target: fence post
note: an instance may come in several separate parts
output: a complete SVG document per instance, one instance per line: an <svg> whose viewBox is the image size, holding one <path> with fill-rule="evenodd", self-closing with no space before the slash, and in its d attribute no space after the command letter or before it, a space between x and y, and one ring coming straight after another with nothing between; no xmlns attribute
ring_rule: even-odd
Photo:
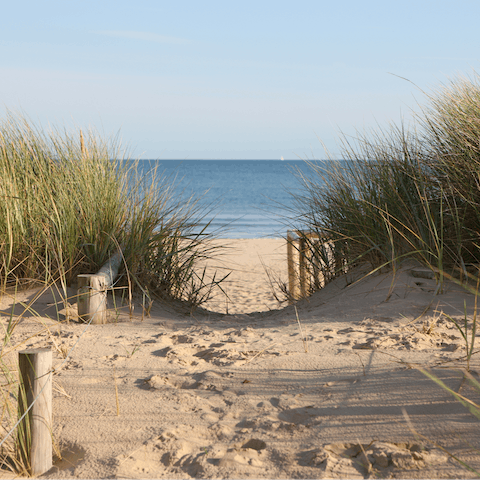
<svg viewBox="0 0 480 480"><path fill-rule="evenodd" d="M107 323L107 288L111 288L119 270L123 258L121 253L117 252L106 262L96 274L81 274L76 277L78 282L77 289L78 298L77 302L78 314L81 319L86 322L91 322L93 324L103 324Z"/></svg>
<svg viewBox="0 0 480 480"><path fill-rule="evenodd" d="M287 233L287 258L288 272L289 290L290 300L293 302L297 297L296 290L297 284L295 276L294 259L293 260L294 247L293 243L294 241L294 237L292 231L288 230Z"/></svg>
<svg viewBox="0 0 480 480"><path fill-rule="evenodd" d="M78 315L83 321L92 323L93 324L105 324L107 315L106 292L106 280L103 275L89 274L82 274L77 276L78 284L78 299L77 301Z"/></svg>
<svg viewBox="0 0 480 480"><path fill-rule="evenodd" d="M305 298L307 295L307 259L307 243L305 235L305 232L299 232L299 272L300 290L300 294L301 298Z"/></svg>
<svg viewBox="0 0 480 480"><path fill-rule="evenodd" d="M287 230L287 256L289 297L290 303L301 298L306 298L310 291L312 286L318 289L325 284L325 278L320 279L322 259L320 256L320 249L325 248L320 243L320 238L318 234L314 232L295 230ZM294 261L294 255L298 255L298 262ZM298 263L298 268L296 268L296 263Z"/></svg>
<svg viewBox="0 0 480 480"><path fill-rule="evenodd" d="M43 474L52 467L52 351L48 348L26 350L19 353L20 382L18 400L19 418L25 413L36 398L36 400L32 407L19 425L17 441L17 450L24 464L28 467L30 475L35 476Z"/></svg>

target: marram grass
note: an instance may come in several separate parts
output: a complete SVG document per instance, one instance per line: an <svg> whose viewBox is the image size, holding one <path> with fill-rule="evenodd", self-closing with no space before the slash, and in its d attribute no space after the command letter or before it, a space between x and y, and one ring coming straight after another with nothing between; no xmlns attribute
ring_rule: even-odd
<svg viewBox="0 0 480 480"><path fill-rule="evenodd" d="M321 166L312 162L310 175L299 176L304 192L295 196L294 227L316 232L321 239L320 246L328 241L333 251L332 259L342 258L341 265L322 265L329 278L333 278L332 269L340 276L346 269L360 263L369 263L372 270L387 266L395 268L404 258L413 258L436 272L439 283L443 284L443 273L454 273L466 279L480 262L480 78L476 75L471 79L459 78L427 97L428 104L417 117L412 128L407 129L405 125L391 126L388 130L361 134L355 139L343 138L341 142L341 161L330 160Z"/></svg>
<svg viewBox="0 0 480 480"><path fill-rule="evenodd" d="M140 175L135 163L123 158L121 147L116 140L105 140L92 131L85 135L81 132L70 133L57 129L48 133L36 127L24 117L9 113L0 126L0 275L3 288L16 283L37 280L48 283L59 277L63 286L69 283L80 273L94 273L121 245L125 260L124 271L128 272L130 284L147 296L158 295L202 303L220 279L209 281L196 270L197 261L215 252L199 223L208 212L193 198L187 201L174 200L172 179L162 177L160 172L152 171L146 178Z"/></svg>

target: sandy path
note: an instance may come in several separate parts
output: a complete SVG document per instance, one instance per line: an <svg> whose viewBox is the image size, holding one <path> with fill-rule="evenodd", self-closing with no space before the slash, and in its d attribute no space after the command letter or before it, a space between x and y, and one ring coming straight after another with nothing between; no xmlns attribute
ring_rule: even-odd
<svg viewBox="0 0 480 480"><path fill-rule="evenodd" d="M217 312L234 314L239 313L247 313L277 309L281 306L272 292L272 284L268 277L268 272L272 279L278 279L287 282L286 243L284 239L260 239L238 240L230 239L226 240L216 240L215 243L225 245L225 241L227 247L220 257L208 265L218 270L220 275L232 272L222 286L228 298L220 293L204 305L207 309Z"/></svg>
<svg viewBox="0 0 480 480"><path fill-rule="evenodd" d="M118 317L118 323L88 327L77 323L59 324L56 320L29 316L16 329L14 342L26 341L21 348L56 344L53 434L63 454L44 478L366 478L469 478L474 477L430 442L417 440L409 428L403 411L420 434L436 441L478 469L480 459L470 446L480 446L479 421L450 395L420 373L414 366L428 367L451 388L479 403L480 394L463 381L464 352L460 335L439 311L461 320L464 300L471 316L475 299L453 284L441 296L433 297L435 281L413 277L407 268L398 275L390 300L386 301L392 278L388 275L376 275L357 282L361 273L337 280L307 300L298 303L299 327L294 307L251 314L241 313L226 315L197 311L190 317L171 305L155 304L149 319ZM248 301L259 288L252 278L261 278L261 268L238 268L248 280L230 286L232 297L245 299L246 309L266 302L261 297ZM275 243L253 241L254 250L243 256L252 266L259 251L275 254ZM40 313L52 312L52 296L43 296L35 305ZM472 371L480 371L478 355L472 356ZM61 353L76 345L65 363ZM45 330L38 337L27 339L40 327ZM2 299L2 310L8 307L8 299ZM26 292L24 301L34 294ZM118 390L118 415L115 383Z"/></svg>

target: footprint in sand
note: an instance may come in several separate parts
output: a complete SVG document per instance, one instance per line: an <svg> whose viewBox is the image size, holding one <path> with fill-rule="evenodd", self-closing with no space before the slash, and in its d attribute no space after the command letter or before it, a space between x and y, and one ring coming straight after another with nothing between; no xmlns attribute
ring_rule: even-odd
<svg viewBox="0 0 480 480"><path fill-rule="evenodd" d="M244 474L251 476L259 472L259 468L263 466L267 444L261 439L251 438L232 448L222 444L215 444L219 437L231 437L232 431L224 427L223 435L220 430L193 427L189 425L165 430L158 436L148 441L139 449L129 454L123 455L116 458L117 468L116 477L125 478L177 478L181 476L216 478L228 478Z"/></svg>
<svg viewBox="0 0 480 480"><path fill-rule="evenodd" d="M377 318L364 320L354 327L343 328L336 332L338 336L334 334L324 336L326 340L337 340L339 345L350 346L354 349L384 349L407 350L427 350L440 348L445 351L454 351L461 347L460 336L453 332L450 323L442 319L428 318L420 322L403 325L392 325L392 319L387 317L379 317ZM339 335L347 338L340 342ZM325 328L324 332L331 331Z"/></svg>
<svg viewBox="0 0 480 480"><path fill-rule="evenodd" d="M217 464L220 469L226 469L238 471L242 471L247 467L259 468L263 466L263 457L265 456L262 451L266 448L266 443L261 440L255 439L251 439L240 449L229 449L223 457L219 459Z"/></svg>
<svg viewBox="0 0 480 480"><path fill-rule="evenodd" d="M182 343L178 345L166 347L160 350L152 352L151 354L169 359L169 361L187 366L197 366L201 360L219 366L228 366L241 365L259 355L266 356L279 356L283 354L288 354L288 352L279 352L267 350L239 350L230 343L213 343L209 345L189 344Z"/></svg>
<svg viewBox="0 0 480 480"><path fill-rule="evenodd" d="M125 478L157 478L161 475L169 476L180 471L192 477L198 476L202 474L205 455L201 453L201 447L195 440L194 435L190 435L191 441L185 439L182 433L174 431L166 431L158 437L147 442L139 449L133 452L129 455L123 455L117 458L117 468L116 477Z"/></svg>
<svg viewBox="0 0 480 480"><path fill-rule="evenodd" d="M372 477L389 478L397 472L402 470L417 472L423 467L441 464L448 460L448 456L438 449L427 447L413 443L403 443L397 444L375 441L368 445L352 444L331 444L299 454L299 465L318 467L323 471L323 477L359 478Z"/></svg>
<svg viewBox="0 0 480 480"><path fill-rule="evenodd" d="M159 390L169 386L177 389L191 389L213 391L219 392L222 390L223 380L224 377L230 377L229 373L219 373L211 371L208 371L189 376L168 375L170 376L153 375L143 381L143 383L151 389Z"/></svg>

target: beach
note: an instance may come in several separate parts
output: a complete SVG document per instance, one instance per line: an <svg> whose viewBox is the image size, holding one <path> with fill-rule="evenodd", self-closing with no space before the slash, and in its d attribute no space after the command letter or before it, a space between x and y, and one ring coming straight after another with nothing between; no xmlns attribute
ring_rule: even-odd
<svg viewBox="0 0 480 480"><path fill-rule="evenodd" d="M13 344L26 348L51 347L54 353L53 436L57 451L54 467L41 478L472 478L476 475L460 466L447 451L479 470L479 455L471 447L480 445L479 421L448 392L426 377L419 369L428 369L453 390L479 404L480 395L464 378L465 356L464 341L446 314L462 322L464 306L471 317L476 299L460 286L447 282L443 293L435 296L436 280L416 275L422 271L414 264L406 264L393 276L388 270L366 276L367 269L355 269L296 305L280 305L273 295L268 276L287 282L286 245L282 239L250 239L220 241L229 248L215 264L223 272L233 269L224 286L229 300L217 295L202 308L190 311L181 304L155 301L148 317L141 314L141 306L136 304L132 318L125 309L110 317L111 324L87 326L75 320L75 288L70 289L71 305L59 312L60 319L70 316L70 322L55 321L55 294L50 291L40 296L31 306L39 315L27 312L15 330ZM35 295L35 289L16 294L16 315ZM480 370L479 357L473 354L470 367L476 379ZM0 302L2 312L11 308L13 299L5 295ZM4 328L9 319L1 317Z"/></svg>

